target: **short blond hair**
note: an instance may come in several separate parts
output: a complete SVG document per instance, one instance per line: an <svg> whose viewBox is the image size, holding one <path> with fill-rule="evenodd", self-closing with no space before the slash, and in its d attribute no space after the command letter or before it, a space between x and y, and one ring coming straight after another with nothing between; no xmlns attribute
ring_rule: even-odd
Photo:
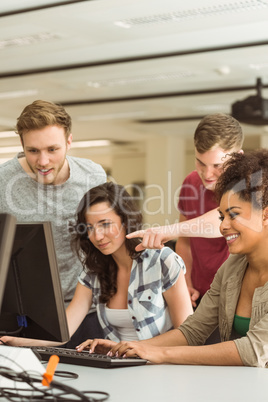
<svg viewBox="0 0 268 402"><path fill-rule="evenodd" d="M202 154L216 147L217 146L221 148L225 151L233 150L234 151L239 151L242 147L243 142L244 138L243 134L242 129L239 123L236 119L229 115L220 113L208 115L201 120L197 127L195 131L194 138L194 144L197 151Z"/></svg>
<svg viewBox="0 0 268 402"><path fill-rule="evenodd" d="M47 126L55 125L63 128L65 133L66 142L71 132L71 124L72 126L71 118L64 108L64 107L59 104L41 100L36 100L31 104L25 107L21 114L17 119L16 131L20 136L23 141L23 134L27 133L28 131L37 129L41 129Z"/></svg>

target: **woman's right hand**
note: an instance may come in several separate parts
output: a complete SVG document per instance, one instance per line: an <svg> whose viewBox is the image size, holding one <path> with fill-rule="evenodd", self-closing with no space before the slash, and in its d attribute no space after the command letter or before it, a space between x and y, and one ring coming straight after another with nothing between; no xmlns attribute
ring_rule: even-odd
<svg viewBox="0 0 268 402"><path fill-rule="evenodd" d="M105 339L97 339L91 340L93 339L88 339L76 347L76 350L80 352L83 350L89 350L89 353L94 353L106 354L110 351L113 346L117 345L117 343L113 341Z"/></svg>

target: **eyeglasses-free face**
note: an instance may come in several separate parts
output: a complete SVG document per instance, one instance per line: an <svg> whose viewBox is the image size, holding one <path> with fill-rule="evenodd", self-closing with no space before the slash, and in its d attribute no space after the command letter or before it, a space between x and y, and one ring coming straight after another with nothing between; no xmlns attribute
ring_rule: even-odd
<svg viewBox="0 0 268 402"><path fill-rule="evenodd" d="M243 201L238 194L228 191L221 198L219 210L220 218L220 231L225 238L231 254L238 254L255 255L260 256L263 252L265 255L267 251L268 229L268 220L266 216L266 210L259 209L255 209L250 202Z"/></svg>
<svg viewBox="0 0 268 402"><path fill-rule="evenodd" d="M226 151L219 147L208 151L202 154L195 150L195 166L205 188L209 190L214 191L218 179L222 173L223 169L223 163L227 160L229 156Z"/></svg>
<svg viewBox="0 0 268 402"><path fill-rule="evenodd" d="M101 203L95 204L88 209L86 213L86 218L88 238L96 248L100 250L103 254L108 255L113 254L125 247L125 242L126 230L122 224L121 219L110 206L107 202L103 202Z"/></svg>
<svg viewBox="0 0 268 402"><path fill-rule="evenodd" d="M44 128L36 130L31 130L23 135L23 148L25 156L25 159L22 158L22 166L27 173L35 180L46 185L57 185L66 181L69 176L69 167L66 157L66 153L70 148L72 140L72 136L71 133L67 141L66 140L64 129L62 127L54 126L48 126Z"/></svg>

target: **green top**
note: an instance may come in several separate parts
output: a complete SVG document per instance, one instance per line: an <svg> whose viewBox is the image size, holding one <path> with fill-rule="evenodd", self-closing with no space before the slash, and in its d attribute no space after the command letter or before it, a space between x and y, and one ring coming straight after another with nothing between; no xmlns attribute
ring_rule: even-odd
<svg viewBox="0 0 268 402"><path fill-rule="evenodd" d="M245 336L249 329L250 320L251 319L247 317L243 317L235 314L233 323L233 327L237 333L241 335L241 336Z"/></svg>

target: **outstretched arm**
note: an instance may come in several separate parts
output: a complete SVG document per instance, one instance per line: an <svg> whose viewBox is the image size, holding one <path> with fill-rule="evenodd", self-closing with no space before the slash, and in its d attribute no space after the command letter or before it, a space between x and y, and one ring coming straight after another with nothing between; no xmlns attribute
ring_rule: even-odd
<svg viewBox="0 0 268 402"><path fill-rule="evenodd" d="M141 251L147 248L152 249L161 249L167 241L181 237L197 237L212 238L221 237L221 234L219 230L219 214L216 208L196 218L166 226L160 226L156 228L150 228L146 230L141 230L128 234L126 238L134 238L138 237L143 238L141 242L136 248L137 251Z"/></svg>

